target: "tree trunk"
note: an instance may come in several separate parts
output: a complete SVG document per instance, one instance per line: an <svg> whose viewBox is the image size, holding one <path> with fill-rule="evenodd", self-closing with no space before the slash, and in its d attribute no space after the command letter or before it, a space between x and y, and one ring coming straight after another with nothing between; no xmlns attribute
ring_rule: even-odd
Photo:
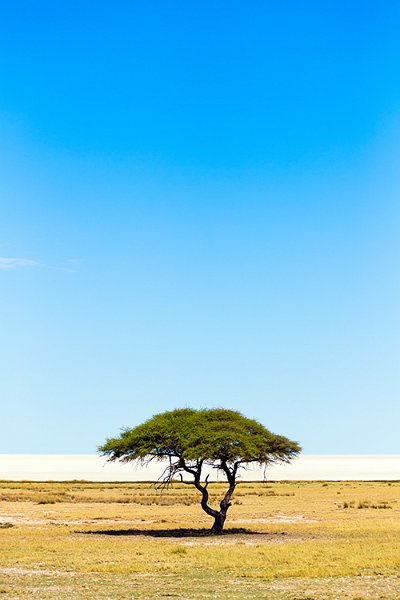
<svg viewBox="0 0 400 600"><path fill-rule="evenodd" d="M214 518L215 520L210 532L213 535L219 535L222 533L226 517L226 512L224 511L219 511Z"/></svg>
<svg viewBox="0 0 400 600"><path fill-rule="evenodd" d="M197 462L197 468L193 468L187 467L182 457L179 462L179 468L193 475L194 479L192 482L184 482L181 475L182 483L194 484L196 488L202 493L201 505L202 509L210 516L214 518L214 524L210 531L210 535L218 535L222 534L228 510L231 505L230 500L236 486L236 475L239 464L239 462L234 463L233 467L230 469L225 461L221 461L220 469L224 471L227 477L229 484L229 488L220 504L219 512L208 505L208 501L209 495L207 490L208 484L208 474L206 478L204 486L200 483L200 479L203 462L203 459Z"/></svg>

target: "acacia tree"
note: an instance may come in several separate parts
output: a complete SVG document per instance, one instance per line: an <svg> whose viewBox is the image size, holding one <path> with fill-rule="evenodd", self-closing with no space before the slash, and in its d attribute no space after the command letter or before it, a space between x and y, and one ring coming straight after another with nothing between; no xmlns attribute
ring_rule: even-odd
<svg viewBox="0 0 400 600"><path fill-rule="evenodd" d="M273 463L288 462L302 450L299 445L285 437L273 434L256 420L248 419L238 412L224 409L211 409L197 410L186 408L157 414L144 423L132 429L123 429L120 437L108 439L98 450L110 460L139 461L145 464L154 459L168 459L169 463L160 479L161 485L169 485L178 475L182 482L188 485L194 485L201 494L201 508L215 520L210 533L221 534L236 485L239 469L253 463L266 467ZM228 487L219 505L219 510L210 506L208 488L210 476L202 477L204 467L211 467L225 474Z"/></svg>

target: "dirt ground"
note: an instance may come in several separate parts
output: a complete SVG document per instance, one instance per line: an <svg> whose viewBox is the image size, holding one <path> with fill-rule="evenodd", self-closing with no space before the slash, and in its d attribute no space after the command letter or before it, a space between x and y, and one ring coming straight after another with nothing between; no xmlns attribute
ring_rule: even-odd
<svg viewBox="0 0 400 600"><path fill-rule="evenodd" d="M82 482L48 483L18 483L2 482L0 486L0 597L6 599L51 598L63 600L68 598L149 599L169 597L181 599L204 598L316 600L342 598L354 599L400 599L400 482L292 482L244 483L238 486L224 536L209 536L210 519L201 511L196 493L178 484L161 495L151 484L93 484ZM223 486L217 484L210 490L216 502Z"/></svg>

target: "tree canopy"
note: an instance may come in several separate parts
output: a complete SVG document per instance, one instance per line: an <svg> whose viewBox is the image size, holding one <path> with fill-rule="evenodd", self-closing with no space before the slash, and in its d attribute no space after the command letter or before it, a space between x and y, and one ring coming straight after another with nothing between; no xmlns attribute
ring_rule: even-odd
<svg viewBox="0 0 400 600"><path fill-rule="evenodd" d="M142 424L132 429L123 429L119 438L110 438L99 450L112 460L119 459L125 461L155 458L178 457L189 461L202 459L207 462L222 461L229 463L239 461L243 463L255 462L261 464L273 462L287 461L299 453L300 449L298 444L289 440L285 437L273 434L256 420L246 418L237 411L222 409L209 409L197 410L186 408L157 414Z"/></svg>
<svg viewBox="0 0 400 600"><path fill-rule="evenodd" d="M272 463L281 462L288 462L301 451L299 444L279 435L274 434L257 421L244 417L240 412L224 409L206 409L198 410L185 408L170 411L155 415L144 423L131 429L123 429L120 437L108 439L98 450L110 460L135 461L147 462L154 459L169 459L168 465L164 472L163 483L169 483L179 474L184 483L193 484L202 494L201 508L216 519L212 533L221 533L233 491L237 483L237 472L241 466L251 463L267 466ZM203 468L205 464L223 472L226 476L229 488L220 504L220 511L213 509L208 505L208 478L202 483ZM189 481L183 479L182 474L190 477Z"/></svg>

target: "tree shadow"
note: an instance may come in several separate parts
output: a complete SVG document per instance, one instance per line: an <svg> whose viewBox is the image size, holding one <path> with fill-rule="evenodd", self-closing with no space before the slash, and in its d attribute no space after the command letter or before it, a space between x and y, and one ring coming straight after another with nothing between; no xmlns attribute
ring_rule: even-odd
<svg viewBox="0 0 400 600"><path fill-rule="evenodd" d="M144 536L160 538L167 537L179 538L192 537L207 537L211 538L220 537L211 534L209 529L175 528L177 529L103 529L76 531L76 533L91 535L125 536ZM258 532L243 528L227 528L222 532L221 536L232 535L259 535Z"/></svg>

